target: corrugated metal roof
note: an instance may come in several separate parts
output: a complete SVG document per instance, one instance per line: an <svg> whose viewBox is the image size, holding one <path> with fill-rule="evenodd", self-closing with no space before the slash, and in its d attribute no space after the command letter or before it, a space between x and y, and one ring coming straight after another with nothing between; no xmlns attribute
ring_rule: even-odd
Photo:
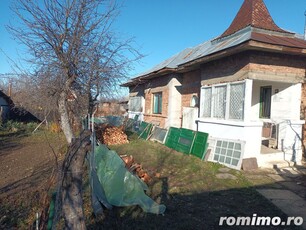
<svg viewBox="0 0 306 230"><path fill-rule="evenodd" d="M191 61L193 61L202 57L210 55L218 52L238 45L249 40L251 37L251 33L252 29L253 28L249 27L240 31L233 36L231 36L226 39L218 40L214 40L214 39L207 42L201 44L193 49L191 54L185 59L182 62L178 63L178 66L182 65Z"/></svg>
<svg viewBox="0 0 306 230"><path fill-rule="evenodd" d="M254 40L262 42L276 45L280 45L288 47L297 48L306 49L306 42L305 40L294 37L282 37L270 35L254 32L253 32L251 37L253 41Z"/></svg>
<svg viewBox="0 0 306 230"><path fill-rule="evenodd" d="M247 40L251 38L251 33L245 33L246 30L252 31L250 27L240 32L235 35L221 41L216 40L212 40L202 43L199 45L192 48L188 48L166 60L160 63L147 71L142 73L135 77L136 78L154 73L166 68L173 69L177 68L178 66L201 57L218 52L222 50L230 48L230 47L238 45Z"/></svg>
<svg viewBox="0 0 306 230"><path fill-rule="evenodd" d="M177 64L181 62L192 50L192 48L186 48L186 49L179 53L171 57L170 58L165 60L147 71L144 72L139 75L139 76L143 76L147 75L151 73L153 73L165 68L177 68Z"/></svg>
<svg viewBox="0 0 306 230"><path fill-rule="evenodd" d="M252 40L269 44L278 45L289 47L302 49L306 49L306 41L298 38L294 35L280 36L281 34L277 32L269 31L249 26L229 36L223 38L219 38L210 40L192 48L188 48L166 60L155 66L151 69L145 72L140 74L128 82L122 85L125 86L132 85L137 81L152 76L160 71L165 70L171 70L175 71L179 67L190 64L194 61L198 59L202 58L239 45L245 42Z"/></svg>

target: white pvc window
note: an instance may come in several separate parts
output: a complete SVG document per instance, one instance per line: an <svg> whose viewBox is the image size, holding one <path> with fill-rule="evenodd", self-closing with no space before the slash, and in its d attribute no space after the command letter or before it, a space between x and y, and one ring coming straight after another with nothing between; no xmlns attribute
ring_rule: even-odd
<svg viewBox="0 0 306 230"><path fill-rule="evenodd" d="M142 112L142 97L140 96L136 96L134 97L130 97L129 104L129 111L138 112Z"/></svg>
<svg viewBox="0 0 306 230"><path fill-rule="evenodd" d="M237 83L233 83L214 85L216 86L203 87L201 90L201 107L200 109L201 113L201 117L206 118L228 119L235 120L244 120L244 107L245 85L244 81Z"/></svg>
<svg viewBox="0 0 306 230"><path fill-rule="evenodd" d="M202 111L202 117L210 117L211 115L211 111L212 95L212 88L210 87L208 88L203 88L202 91L202 95L201 97L205 99L203 100L202 101L201 107Z"/></svg>
<svg viewBox="0 0 306 230"><path fill-rule="evenodd" d="M217 86L214 88L213 99L213 117L216 118L225 118L226 104L226 85L222 86Z"/></svg>
<svg viewBox="0 0 306 230"><path fill-rule="evenodd" d="M243 120L244 110L244 102L245 90L244 83L241 83L237 84L231 84L230 87L230 95L229 114L229 119L232 119Z"/></svg>

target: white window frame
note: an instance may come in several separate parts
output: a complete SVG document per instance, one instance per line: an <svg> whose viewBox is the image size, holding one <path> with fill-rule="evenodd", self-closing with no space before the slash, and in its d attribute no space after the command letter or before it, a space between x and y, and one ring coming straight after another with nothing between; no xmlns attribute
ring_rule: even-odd
<svg viewBox="0 0 306 230"><path fill-rule="evenodd" d="M240 81L238 82L234 82L218 84L207 86L205 86L201 87L201 93L200 112L200 117L203 118L208 118L222 120L231 120L244 121L245 113L245 104L244 106L245 100L245 92L246 82L244 81ZM242 84L244 85L244 89L242 101L243 101L242 119L229 118L230 106L231 86L232 85L236 85L238 84ZM224 118L218 118L214 117L214 111L215 95L214 97L215 93L217 87L221 87L223 86L227 87L226 88L225 107L225 114ZM207 89L210 88L211 90L210 110L210 116L203 116L204 111L204 103L209 104L209 102L205 101L204 90L202 89Z"/></svg>
<svg viewBox="0 0 306 230"><path fill-rule="evenodd" d="M161 92L157 92L152 94L153 99L152 110L152 114L159 114L161 115L163 111L163 93ZM155 109L156 105L157 107L157 112Z"/></svg>
<svg viewBox="0 0 306 230"><path fill-rule="evenodd" d="M143 97L141 96L132 96L134 97L130 97L129 104L129 111L136 112L142 112L143 102ZM139 100L138 103L139 108L135 109L135 107L138 107L134 104L135 102L135 100Z"/></svg>

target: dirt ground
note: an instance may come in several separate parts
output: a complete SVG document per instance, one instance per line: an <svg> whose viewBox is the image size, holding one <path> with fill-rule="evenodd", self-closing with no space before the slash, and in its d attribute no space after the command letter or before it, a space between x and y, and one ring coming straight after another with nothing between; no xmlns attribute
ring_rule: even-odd
<svg viewBox="0 0 306 230"><path fill-rule="evenodd" d="M164 176L151 186L152 196L167 206L167 212L164 216L143 213L139 207L116 208L106 213L107 218L101 222L91 218L87 220L89 229L191 229L204 229L216 229L216 225L220 216L239 215L249 216L253 213L264 216L270 215L284 217L283 213L255 191L238 171L229 171L238 178L234 180L218 180L215 176L221 166L210 164L204 164L195 158L190 158L178 153L175 155L165 147L149 142L136 141L131 144L119 146L116 151L122 154L133 154L148 169L153 168L158 169L160 162L164 163L165 168L159 172ZM0 229L27 229L31 226L35 226L35 214L41 211L41 201L46 192L50 175L54 167L54 157L53 153L64 152L62 147L66 145L62 135L40 132L27 136L21 133L16 133L8 135L0 133ZM271 177L266 177L266 172L259 172L258 176L247 176L255 187L269 185L273 186L277 185ZM89 201L87 202L84 209L91 210ZM90 193L85 191L84 195L90 200ZM180 170L182 164L189 168ZM300 184L302 178L295 177ZM155 153L160 151L158 158ZM150 160L150 156L156 160ZM142 154L143 150L147 154Z"/></svg>
<svg viewBox="0 0 306 230"><path fill-rule="evenodd" d="M55 164L55 160L53 152L57 152L64 143L63 138L56 134L51 134L40 131L30 136L26 136L22 133L0 134L0 170L1 174L0 181L0 229L28 228L35 219L36 212L40 209L40 202L43 195L46 190L48 184L48 180Z"/></svg>

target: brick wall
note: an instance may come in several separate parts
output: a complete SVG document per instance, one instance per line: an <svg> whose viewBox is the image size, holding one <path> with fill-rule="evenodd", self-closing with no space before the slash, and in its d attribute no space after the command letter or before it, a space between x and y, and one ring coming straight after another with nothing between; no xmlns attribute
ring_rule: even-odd
<svg viewBox="0 0 306 230"><path fill-rule="evenodd" d="M159 124L162 127L164 127L168 114L168 105L169 91L168 84L172 77L168 76L160 76L162 77L155 78L144 84L144 93L145 103L144 120L147 122ZM153 94L155 93L159 93L161 92L162 94L162 114L153 114Z"/></svg>
<svg viewBox="0 0 306 230"><path fill-rule="evenodd" d="M250 59L250 53L248 52L244 52L239 54L234 55L210 62L206 63L201 66L201 81L206 80L214 78L218 78L232 76L240 72L246 71L249 69L248 66ZM229 79L224 79L224 82L228 82L231 80Z"/></svg>
<svg viewBox="0 0 306 230"><path fill-rule="evenodd" d="M186 107L190 106L191 99L193 95L197 95L200 100L200 93L201 81L203 81L214 78L221 78L221 82L228 82L232 80L225 77L232 76L242 75L250 71L261 71L267 73L274 73L286 75L292 75L305 78L306 64L306 58L298 56L269 53L258 51L247 51L203 64L198 70L191 71L183 74L181 91L182 97L182 107ZM168 116L168 105L169 89L167 85L171 79L171 76L163 76L155 79L151 79L148 83L143 84L142 86L134 87L132 91L134 93L140 90L140 91L144 92L145 100L145 120L149 122L159 122L163 127ZM163 100L162 115L152 114L153 98L153 92L163 92ZM304 120L306 116L306 86L303 84L301 111ZM306 144L306 124L303 132L305 146Z"/></svg>
<svg viewBox="0 0 306 230"><path fill-rule="evenodd" d="M299 56L288 55L284 55L271 53L256 52L252 52L250 56L250 62L249 69L252 70L261 71L263 72L283 74L299 76L300 77L305 77L306 62L306 58L303 58Z"/></svg>
<svg viewBox="0 0 306 230"><path fill-rule="evenodd" d="M200 70L201 69L186 73L183 75L182 88L182 107L190 107L191 100L194 95L198 97L200 99L201 78L201 72Z"/></svg>
<svg viewBox="0 0 306 230"><path fill-rule="evenodd" d="M107 116L111 115L122 116L126 111L122 104L109 102L105 102L100 104L99 103L98 109L95 115L96 117L103 116Z"/></svg>
<svg viewBox="0 0 306 230"><path fill-rule="evenodd" d="M288 55L255 51L247 51L241 53L203 64L201 68L202 69L201 74L202 81L207 80L214 78L221 78L231 76L237 76L242 75L248 71L253 71L266 73L292 76L293 75L299 77L305 77L305 71L306 59L299 56ZM227 82L231 81L231 78L220 79L220 82Z"/></svg>

